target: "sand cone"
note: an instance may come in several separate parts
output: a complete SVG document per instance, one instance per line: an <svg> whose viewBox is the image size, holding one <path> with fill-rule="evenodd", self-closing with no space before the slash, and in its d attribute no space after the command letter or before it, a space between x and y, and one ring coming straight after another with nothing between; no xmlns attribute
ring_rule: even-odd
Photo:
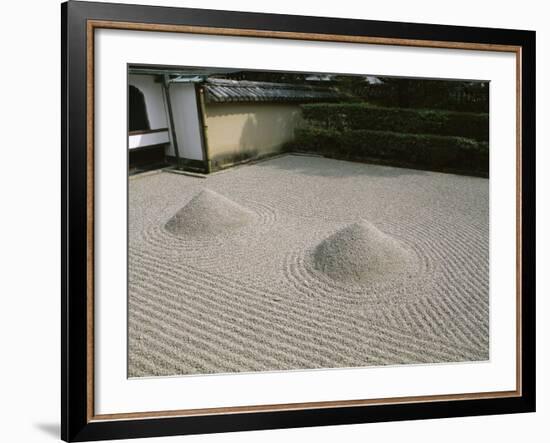
<svg viewBox="0 0 550 443"><path fill-rule="evenodd" d="M323 240L313 251L313 263L315 268L335 280L347 283L363 284L389 276L397 272L401 272L408 267L412 259L411 253L396 239L382 232L372 224L365 221L361 221L347 226Z"/></svg>
<svg viewBox="0 0 550 443"><path fill-rule="evenodd" d="M219 235L233 230L246 225L254 220L254 213L248 209L242 206L222 195L207 189L205 189L195 196L183 207L166 223L165 228L170 232L179 236L199 236L203 237Z"/></svg>

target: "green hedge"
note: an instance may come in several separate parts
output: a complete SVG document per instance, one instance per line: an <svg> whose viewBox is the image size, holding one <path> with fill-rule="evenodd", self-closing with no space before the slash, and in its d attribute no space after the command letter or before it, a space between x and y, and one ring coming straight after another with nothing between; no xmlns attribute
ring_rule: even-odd
<svg viewBox="0 0 550 443"><path fill-rule="evenodd" d="M489 123L488 114L402 108L389 108L377 107L361 103L349 103L329 104L323 103L321 104L307 104L302 106L303 117L313 126L340 131L356 130L360 129L406 133L464 137L480 141L489 141Z"/></svg>
<svg viewBox="0 0 550 443"><path fill-rule="evenodd" d="M310 127L296 130L295 139L287 148L298 151L313 152L334 158L358 161L372 161L399 166L463 173L474 175L488 176L489 158L489 152L488 143L459 137L418 134L405 134L388 131L354 130L342 131L330 130Z"/></svg>

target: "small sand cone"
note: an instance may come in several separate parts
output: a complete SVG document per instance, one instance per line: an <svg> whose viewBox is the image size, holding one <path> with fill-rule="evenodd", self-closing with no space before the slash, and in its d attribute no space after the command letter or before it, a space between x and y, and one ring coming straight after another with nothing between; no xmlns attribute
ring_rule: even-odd
<svg viewBox="0 0 550 443"><path fill-rule="evenodd" d="M246 225L253 221L254 217L253 212L222 195L207 189L205 189L195 196L183 207L166 223L165 228L170 232L179 236L199 236L203 237L219 235L233 230Z"/></svg>
<svg viewBox="0 0 550 443"><path fill-rule="evenodd" d="M347 283L363 284L402 272L407 269L413 259L412 254L396 239L382 232L372 224L365 221L361 221L347 226L323 240L314 250L312 255L314 267L335 280Z"/></svg>

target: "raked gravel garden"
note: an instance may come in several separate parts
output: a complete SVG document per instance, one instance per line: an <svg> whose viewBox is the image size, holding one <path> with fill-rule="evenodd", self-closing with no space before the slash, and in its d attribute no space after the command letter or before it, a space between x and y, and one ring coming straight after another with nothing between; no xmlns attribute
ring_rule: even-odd
<svg viewBox="0 0 550 443"><path fill-rule="evenodd" d="M285 155L265 161L236 167L203 178L161 171L133 176L129 181L129 277L128 300L129 342L128 371L129 377L353 367L384 365L481 361L489 359L489 179L342 161L313 156Z"/></svg>

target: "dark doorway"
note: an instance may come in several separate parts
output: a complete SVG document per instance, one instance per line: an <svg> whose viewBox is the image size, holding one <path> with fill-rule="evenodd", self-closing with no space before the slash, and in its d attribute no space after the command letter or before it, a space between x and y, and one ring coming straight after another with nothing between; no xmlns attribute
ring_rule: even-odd
<svg viewBox="0 0 550 443"><path fill-rule="evenodd" d="M134 86L130 85L129 88L129 132L138 131L149 130L150 128L149 122L147 114L144 96L140 90Z"/></svg>

